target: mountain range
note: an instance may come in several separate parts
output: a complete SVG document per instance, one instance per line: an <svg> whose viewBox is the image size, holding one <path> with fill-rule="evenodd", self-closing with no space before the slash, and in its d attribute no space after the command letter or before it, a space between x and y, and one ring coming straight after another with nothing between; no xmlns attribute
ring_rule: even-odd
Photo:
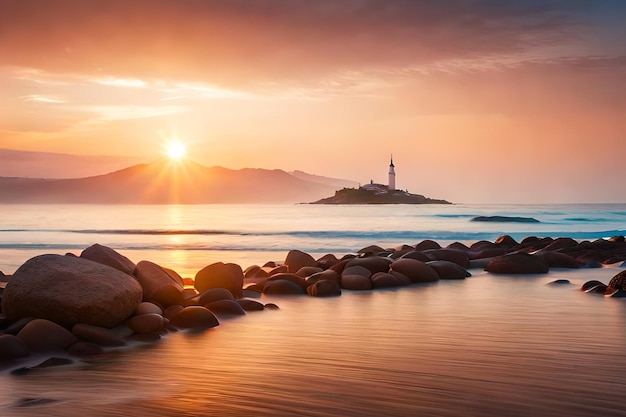
<svg viewBox="0 0 626 417"><path fill-rule="evenodd" d="M159 160L152 163L135 165L106 174L72 179L31 178L17 177L0 177L0 203L74 203L97 204L181 204L238 203L294 203L309 202L334 193L338 186L348 186L354 182L309 174L299 171L292 173L277 169L272 170L248 168L235 170L217 166L207 167L190 160L177 161Z"/></svg>

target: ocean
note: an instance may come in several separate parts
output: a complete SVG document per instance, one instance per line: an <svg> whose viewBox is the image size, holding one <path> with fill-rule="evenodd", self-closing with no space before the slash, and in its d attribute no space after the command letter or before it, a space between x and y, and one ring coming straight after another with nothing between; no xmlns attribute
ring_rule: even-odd
<svg viewBox="0 0 626 417"><path fill-rule="evenodd" d="M623 269L621 264L592 269L552 269L549 275L503 276L472 269L470 278L367 292L345 291L337 298L263 296L262 302L275 302L281 309L249 313L244 317L223 319L218 327L199 333L175 332L156 342L142 343L68 366L40 369L18 375L0 371L0 416L10 416L506 416L626 416L621 393L626 382L626 300L586 294L579 290L581 284L593 278L605 282ZM584 241L626 234L626 205L457 205L446 206L373 206L261 205L151 206L5 205L0 207L0 270L10 274L29 258L43 253L77 253L94 242L110 246L137 262L146 258L191 277L204 266L215 261L238 262L242 267L282 260L290 249L299 249L315 255L352 253L373 243L388 248L432 238L444 246L455 241L470 243L507 234L518 240L526 236L570 236ZM472 217L496 215L536 218L539 223L488 223L471 221ZM556 279L568 279L569 285L548 285Z"/></svg>
<svg viewBox="0 0 626 417"><path fill-rule="evenodd" d="M527 236L567 236L582 240L600 238L626 234L626 204L589 205L313 205L294 205L0 205L0 271L11 273L30 257L44 253L77 253L94 243L111 246L136 262L147 259L171 268L184 275L192 275L207 264L218 261L239 263L244 269L248 265L283 260L290 249L298 249L315 255L352 253L373 243L386 248L405 244L414 245L424 239L436 240L443 246L456 241L470 244L479 240L493 241L505 233L519 240ZM502 216L535 218L539 223L488 223L470 221L476 216Z"/></svg>

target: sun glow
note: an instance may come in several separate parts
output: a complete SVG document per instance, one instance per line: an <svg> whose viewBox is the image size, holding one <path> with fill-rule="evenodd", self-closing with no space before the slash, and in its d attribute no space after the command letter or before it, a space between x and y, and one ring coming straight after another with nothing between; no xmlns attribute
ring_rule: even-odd
<svg viewBox="0 0 626 417"><path fill-rule="evenodd" d="M181 142L175 141L167 145L166 153L169 158L174 160L178 160L182 158L186 155L186 147Z"/></svg>

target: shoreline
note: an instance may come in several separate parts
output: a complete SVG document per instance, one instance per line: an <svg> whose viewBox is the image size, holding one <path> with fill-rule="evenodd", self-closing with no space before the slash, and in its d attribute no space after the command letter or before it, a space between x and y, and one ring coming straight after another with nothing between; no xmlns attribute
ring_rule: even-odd
<svg viewBox="0 0 626 417"><path fill-rule="evenodd" d="M262 265L251 265L243 269L239 264L218 262L212 263L198 271L194 278L183 278L176 272L149 261L134 262L111 248L97 244L85 249L80 255L39 255L27 261L12 275L0 275L0 295L2 299L0 321L0 369L21 373L42 367L66 365L96 357L116 348L134 346L137 342L156 341L173 332L203 330L219 326L221 320L233 318L253 312L281 308L273 303L262 303L263 296L292 296L337 297L344 291L354 292L403 287L446 280L464 280L478 270L488 274L507 276L549 277L551 269L613 268L617 271L626 266L626 240L623 236L579 242L571 238L548 238L528 237L518 242L506 234L493 241L478 241L471 245L455 242L443 247L434 240L425 240L413 246L401 245L394 248L384 248L374 244L340 257L330 254L317 258L296 249L290 251L282 262L269 261ZM583 284L581 291L612 297L625 297L626 271L622 270L608 282L590 281ZM99 287L103 280L117 280L116 289ZM84 305L85 286L94 298ZM567 280L557 280L554 284L572 284ZM101 309L107 310L106 319L102 319ZM111 306L110 299L119 300Z"/></svg>

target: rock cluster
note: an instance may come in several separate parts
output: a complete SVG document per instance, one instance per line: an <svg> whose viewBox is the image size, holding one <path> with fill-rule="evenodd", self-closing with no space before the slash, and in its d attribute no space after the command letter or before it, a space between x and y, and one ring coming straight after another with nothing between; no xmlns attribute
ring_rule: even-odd
<svg viewBox="0 0 626 417"><path fill-rule="evenodd" d="M222 318L240 316L248 312L278 308L274 303L264 304L257 300L262 295L305 295L317 297L341 296L343 290L366 291L446 280L457 280L472 276L467 269L480 268L494 274L545 274L552 268L598 267L626 260L626 242L622 236L604 240L578 242L569 238L548 238L528 237L519 242L505 235L493 242L479 241L470 246L457 242L444 247L429 239L412 246L404 244L392 249L372 245L340 258L329 254L317 259L299 250L290 250L283 263L268 262L262 266L254 265L243 270L239 265L219 262L204 267L192 278L183 278L174 271L145 260L136 264L112 249L101 245L92 245L79 255L40 255L29 260L10 276L0 275L0 367L16 365L38 356L63 356L53 361L46 361L39 366L68 363L67 357L79 358L103 353L109 349L127 345L134 340L153 340L170 332L188 329L206 329L218 326ZM626 295L626 270L617 275L606 285L598 281L591 281L582 286L584 291L617 297Z"/></svg>

